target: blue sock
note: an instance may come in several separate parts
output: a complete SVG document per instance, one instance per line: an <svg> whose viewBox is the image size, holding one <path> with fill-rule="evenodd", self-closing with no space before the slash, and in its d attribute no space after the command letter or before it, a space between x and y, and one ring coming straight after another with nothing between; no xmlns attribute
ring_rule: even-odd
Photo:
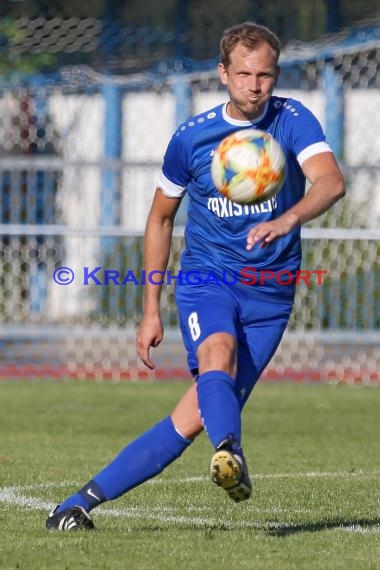
<svg viewBox="0 0 380 570"><path fill-rule="evenodd" d="M77 493L71 496L60 505L58 512L73 506L81 506L88 512L105 501L116 499L126 492L158 474L167 466L180 456L192 441L185 438L177 432L172 421L169 416L157 424L151 429L140 436L121 451L119 455Z"/></svg>
<svg viewBox="0 0 380 570"><path fill-rule="evenodd" d="M241 433L241 416L239 404L234 389L235 383L233 379L228 373L221 371L208 371L199 376L197 388L198 398L198 403L203 423L208 436L215 448L223 441L232 436L240 445Z"/></svg>

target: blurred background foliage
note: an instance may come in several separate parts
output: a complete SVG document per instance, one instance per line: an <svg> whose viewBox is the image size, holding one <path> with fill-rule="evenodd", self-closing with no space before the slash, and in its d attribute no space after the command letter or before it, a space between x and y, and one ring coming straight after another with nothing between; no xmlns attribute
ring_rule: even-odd
<svg viewBox="0 0 380 570"><path fill-rule="evenodd" d="M268 26L279 36L283 45L295 42L310 42L326 34L335 33L355 25L364 19L380 17L380 0L349 0L289 0L285 3L281 0L266 2L262 0L177 0L99 0L54 0L2 0L0 4L0 74L11 68L26 72L34 72L36 68L45 71L60 65L86 63L99 68L117 72L140 71L161 60L188 58L197 61L217 57L220 34L225 27L249 19Z"/></svg>

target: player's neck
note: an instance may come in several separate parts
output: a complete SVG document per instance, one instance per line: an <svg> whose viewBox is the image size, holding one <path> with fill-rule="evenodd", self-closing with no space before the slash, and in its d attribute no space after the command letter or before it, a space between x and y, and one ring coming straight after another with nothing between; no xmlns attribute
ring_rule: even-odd
<svg viewBox="0 0 380 570"><path fill-rule="evenodd" d="M229 100L225 105L224 110L224 116L227 121L235 124L239 122L244 123L258 123L263 119L267 112L269 102L266 103L265 107L256 114L252 115L247 115L243 112L235 108Z"/></svg>

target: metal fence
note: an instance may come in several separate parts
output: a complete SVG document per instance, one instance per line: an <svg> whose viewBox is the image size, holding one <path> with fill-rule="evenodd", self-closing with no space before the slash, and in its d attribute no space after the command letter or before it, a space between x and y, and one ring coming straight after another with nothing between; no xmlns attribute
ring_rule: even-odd
<svg viewBox="0 0 380 570"><path fill-rule="evenodd" d="M126 76L104 76L85 66L62 68L53 82L39 76L30 81L0 84L0 376L51 374L99 378L136 378L146 375L137 361L134 349L134 331L140 317L143 286L130 280L123 286L111 279L105 284L104 269L137 276L141 273L142 235L166 144L179 122L226 99L213 69L189 73L164 71ZM304 269L325 272L322 283L300 283L289 330L266 375L271 377L379 382L380 266L380 154L378 92L380 84L380 40L376 35L362 36L354 43L338 41L290 50L282 59L283 73L277 92L300 99L318 115L342 164L348 187L348 197L304 230ZM165 374L177 376L186 374L184 353L179 340L172 285L164 287L162 305L168 340L157 351L159 370L149 377ZM171 262L172 271L177 271L186 211L181 210L178 217ZM72 283L59 285L52 276L59 267L70 268L76 277ZM85 282L84 267L102 269Z"/></svg>
<svg viewBox="0 0 380 570"><path fill-rule="evenodd" d="M140 320L144 282L149 278L142 273L142 233L128 233L122 228L109 229L41 226L38 236L34 225L12 226L7 227L8 234L2 239L1 258L2 266L0 304L1 332L0 375L51 375L118 379L122 378L157 377L157 372L147 374L137 362L134 346L135 327ZM288 332L267 373L267 377L315 380L378 382L380 358L379 336L380 310L380 230L310 229L304 231L304 256L303 269L308 277L299 281L294 309ZM162 299L162 316L168 337L157 352L158 376L165 375L186 377L185 358L178 332L178 320L174 300L175 277L164 280ZM172 277L179 274L179 258L183 245L182 228L177 228L173 241L169 270Z"/></svg>

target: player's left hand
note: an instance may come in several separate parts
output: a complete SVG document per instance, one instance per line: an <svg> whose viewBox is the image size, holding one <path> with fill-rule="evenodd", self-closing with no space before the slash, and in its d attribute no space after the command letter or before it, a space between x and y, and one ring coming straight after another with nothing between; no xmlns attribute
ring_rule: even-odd
<svg viewBox="0 0 380 570"><path fill-rule="evenodd" d="M246 250L252 250L255 245L259 244L260 248L265 248L270 243L282 236L290 232L296 225L296 220L291 217L287 217L283 216L275 220L259 223L248 232Z"/></svg>
<svg viewBox="0 0 380 570"><path fill-rule="evenodd" d="M164 331L161 319L159 313L148 315L144 313L141 323L137 330L136 337L136 347L137 353L142 362L150 369L155 369L155 364L150 357L150 349L151 347L155 348L160 344L163 338Z"/></svg>

